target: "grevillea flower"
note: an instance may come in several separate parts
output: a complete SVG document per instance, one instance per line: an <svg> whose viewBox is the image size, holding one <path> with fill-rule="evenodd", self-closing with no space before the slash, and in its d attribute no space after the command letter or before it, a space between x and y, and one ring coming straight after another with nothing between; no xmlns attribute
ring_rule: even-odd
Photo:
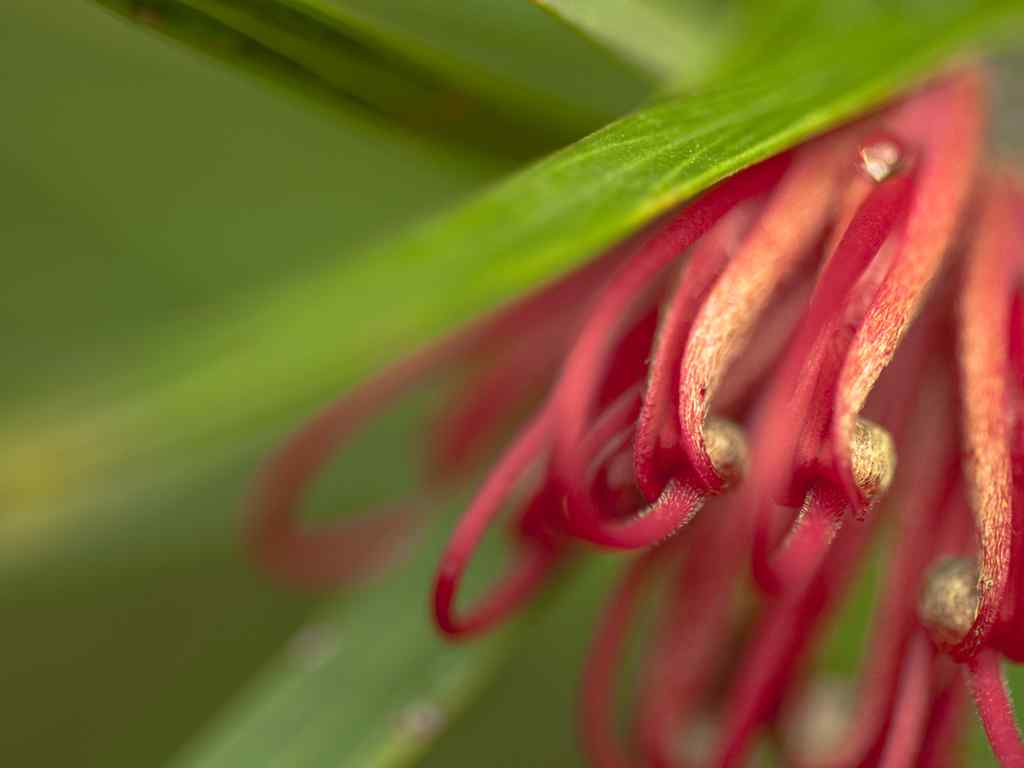
<svg viewBox="0 0 1024 768"><path fill-rule="evenodd" d="M437 484L463 473L517 414L529 413L456 526L438 567L432 602L437 625L452 638L485 631L515 612L544 586L561 563L590 547L636 551L600 622L585 669L580 721L584 746L595 767L747 764L757 737L771 733L787 764L802 766L938 766L948 764L967 691L972 694L994 750L1003 765L1024 765L1024 753L1002 677L1001 659L1024 660L1024 194L1014 176L984 158L985 83L979 71L952 72L885 109L737 174L573 275L385 371L310 421L270 460L255 497L254 552L265 565L294 582L323 584L346 580L381 562L410 523L411 506L324 533L302 531L294 517L299 498L318 468L359 424L438 369L470 372L429 436ZM885 529L884 584L859 686L839 709L821 704L808 660L865 554ZM631 736L620 739L614 721L617 679L633 615L646 592L659 595L660 612L637 682ZM502 578L471 608L455 606L464 573L485 532L503 515L509 517L514 556Z"/></svg>

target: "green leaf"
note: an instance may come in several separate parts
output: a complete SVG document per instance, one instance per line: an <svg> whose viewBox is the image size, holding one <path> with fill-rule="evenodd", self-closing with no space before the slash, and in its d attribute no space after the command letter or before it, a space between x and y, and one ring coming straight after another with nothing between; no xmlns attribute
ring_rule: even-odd
<svg viewBox="0 0 1024 768"><path fill-rule="evenodd" d="M523 3L476 0L469 9L459 4L427 4L405 0L365 3L358 0L98 0L107 7L206 52L329 104L340 95L347 95L385 115L433 136L469 143L506 155L525 156L552 149L597 127L637 104L649 89L650 82Z"/></svg>
<svg viewBox="0 0 1024 768"><path fill-rule="evenodd" d="M563 123L577 131L584 123L592 129L636 105L651 87L650 79L578 37L525 0L466 0L462 2L426 3L415 0L275 0L337 27L349 29L368 45L407 60L419 68L451 82L462 83L461 87L504 109L522 113L524 118Z"/></svg>
<svg viewBox="0 0 1024 768"><path fill-rule="evenodd" d="M430 751L429 765L470 765L469 754L480 760L492 749L505 755L492 760L495 765L526 765L524 754L541 754L556 743L572 750L572 729L566 721L572 710L578 667L589 643L589 630L621 565L618 558L595 558L572 570L540 607L495 634L457 645L442 640L426 617L427 597L440 542L451 522L447 518L436 525L418 559L369 592L324 610L294 635L287 648L172 763L172 768L215 768L290 766L329 768L340 765L373 768L411 765ZM467 703L482 694L502 702L500 722L475 735L471 752L456 746L446 734L454 726L456 740L481 725L476 706L466 713ZM525 713L515 708L532 707L550 713L553 700L557 713L544 733L531 728L528 743L511 748L520 739L508 730L509 716L522 727ZM509 683L503 668L511 661L516 682ZM525 644L533 649L524 660L514 649ZM443 736L440 757L432 754L435 741ZM483 691L498 673L497 690ZM536 679L538 668L546 679Z"/></svg>
<svg viewBox="0 0 1024 768"><path fill-rule="evenodd" d="M726 52L728 28L736 23L734 4L709 2L700 0L532 0L539 6L555 15L584 34L616 51L624 58L646 69L663 85L693 85L701 81Z"/></svg>
<svg viewBox="0 0 1024 768"><path fill-rule="evenodd" d="M439 550L451 525L450 514L434 522L426 546L419 546L417 559L355 598L338 602L313 618L294 635L282 655L275 659L172 765L183 767L275 766L391 766L408 764L428 747L491 676L518 628L513 625L478 642L455 645L442 640L428 618L428 594Z"/></svg>
<svg viewBox="0 0 1024 768"><path fill-rule="evenodd" d="M461 718L456 720L418 764L421 768L444 768L477 766L485 759L488 768L586 768L589 764L580 753L578 735L580 678L600 614L627 564L628 558L612 556L605 558L589 558L568 583L561 585L554 599L532 617L526 629L516 637L516 648L494 678ZM620 680L629 680L638 665L635 658L627 658ZM643 621L635 639L645 640Z"/></svg>

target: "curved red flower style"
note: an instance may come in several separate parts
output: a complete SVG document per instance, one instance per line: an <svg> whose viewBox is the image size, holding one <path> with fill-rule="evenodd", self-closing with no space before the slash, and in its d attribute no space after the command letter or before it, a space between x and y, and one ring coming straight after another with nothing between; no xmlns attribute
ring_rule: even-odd
<svg viewBox="0 0 1024 768"><path fill-rule="evenodd" d="M1004 766L1024 766L1024 751L1002 676L1001 659L1024 661L1024 188L1011 173L988 164L984 156L985 83L981 73L969 69L944 76L879 112L738 173L588 267L379 375L315 418L271 458L254 496L253 550L261 562L292 582L316 585L351 579L383 561L410 522L406 509L323 533L304 532L294 510L316 471L358 425L435 371L472 370L428 436L434 459L432 484L462 475L516 414L533 411L499 458L452 534L437 570L433 599L437 625L453 638L484 631L510 616L548 583L560 564L590 546L636 551L605 612L585 667L580 718L583 749L598 768L746 765L763 742L788 766L949 766L966 692L972 693L995 753ZM826 705L814 698L829 687L812 676L815 645L883 529L886 555L875 623L864 657L861 686ZM637 681L632 728L618 736L616 681L633 616L647 593L657 596L660 614ZM484 534L503 515L509 519L514 555L502 578L470 609L456 607L462 578Z"/></svg>

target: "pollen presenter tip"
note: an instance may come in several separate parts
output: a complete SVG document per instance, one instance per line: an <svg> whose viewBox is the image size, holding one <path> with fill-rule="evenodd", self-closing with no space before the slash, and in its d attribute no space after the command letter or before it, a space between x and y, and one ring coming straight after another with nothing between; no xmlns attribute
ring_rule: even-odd
<svg viewBox="0 0 1024 768"><path fill-rule="evenodd" d="M969 631L976 617L979 599L977 582L978 574L976 562L969 558L950 557L938 561L926 575L924 586L919 600L918 611L920 621L930 632L934 640L941 645L953 645L959 642Z"/></svg>
<svg viewBox="0 0 1024 768"><path fill-rule="evenodd" d="M862 169L877 183L883 182L899 169L902 163L903 154L899 146L895 141L882 139L865 145L860 149L860 157Z"/></svg>
<svg viewBox="0 0 1024 768"><path fill-rule="evenodd" d="M704 436L707 452L716 472L722 478L725 489L732 486L741 480L746 470L748 462L748 449L743 430L733 422L724 419L710 418L705 425Z"/></svg>
<svg viewBox="0 0 1024 768"><path fill-rule="evenodd" d="M861 418L856 421L852 437L851 457L854 480L862 493L869 499L876 500L886 492L891 484L896 466L896 453L892 438L886 429L868 420Z"/></svg>

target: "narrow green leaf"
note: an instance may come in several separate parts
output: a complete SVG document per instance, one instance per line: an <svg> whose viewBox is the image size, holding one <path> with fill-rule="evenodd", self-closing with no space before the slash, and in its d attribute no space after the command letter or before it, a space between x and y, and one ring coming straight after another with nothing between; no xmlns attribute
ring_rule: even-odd
<svg viewBox="0 0 1024 768"><path fill-rule="evenodd" d="M585 124L591 130L636 105L653 84L649 78L575 35L525 0L465 0L461 2L427 3L416 0L273 0L333 26L348 29L368 45L404 59L444 80L459 83L467 92L477 94L486 101L535 120L557 123L576 130Z"/></svg>
<svg viewBox="0 0 1024 768"><path fill-rule="evenodd" d="M471 13L460 4L426 4L404 0L366 4L353 0L97 0L110 9L208 53L329 104L340 95L349 96L383 114L426 133L512 156L527 156L559 146L608 121L633 106L649 91L650 82L522 3L475 0Z"/></svg>
<svg viewBox="0 0 1024 768"><path fill-rule="evenodd" d="M441 736L418 766L422 768L468 768L485 762L489 768L589 768L581 752L578 736L580 677L602 611L628 563L629 557L609 556L605 558L590 557L568 583L561 585L556 595L516 638L516 649L466 713ZM629 681L637 665L635 658L628 658L620 673L622 681ZM646 638L642 627L634 639Z"/></svg>
<svg viewBox="0 0 1024 768"><path fill-rule="evenodd" d="M391 574L386 581L349 600L340 601L313 618L292 639L285 650L172 765L181 768L268 768L277 767L330 768L340 765L364 768L406 765L423 752L491 676L520 626L512 625L477 642L455 645L442 640L428 619L428 594L439 549L451 524L450 515L436 521L415 561Z"/></svg>
<svg viewBox="0 0 1024 768"><path fill-rule="evenodd" d="M728 28L736 23L734 4L700 0L532 0L539 6L648 71L663 85L693 85L701 81L725 53Z"/></svg>

